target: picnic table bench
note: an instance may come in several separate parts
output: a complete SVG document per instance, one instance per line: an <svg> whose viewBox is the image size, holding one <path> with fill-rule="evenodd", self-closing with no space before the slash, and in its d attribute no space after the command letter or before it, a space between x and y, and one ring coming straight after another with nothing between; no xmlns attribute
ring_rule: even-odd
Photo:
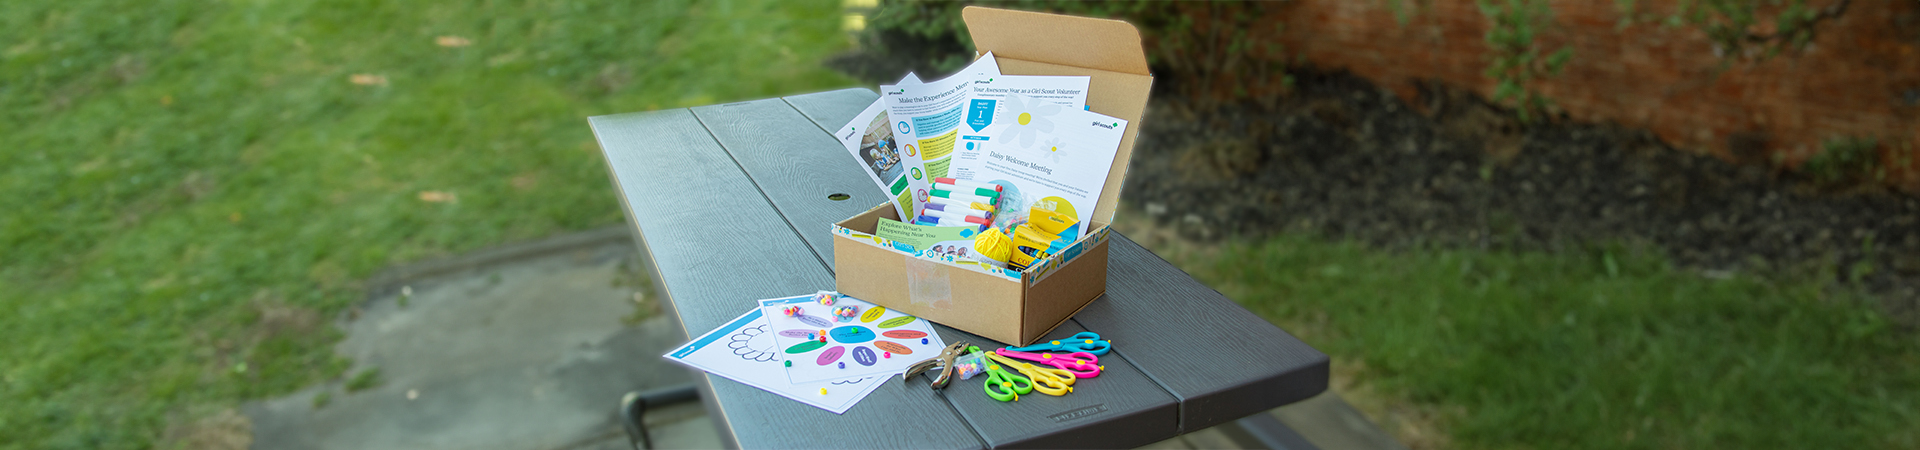
<svg viewBox="0 0 1920 450"><path fill-rule="evenodd" d="M1328 386L1328 357L1202 284L1116 231L1111 242L1107 292L1046 337L1053 340L1089 330L1114 341L1114 352L1102 359L1107 371L1063 397L1027 396L1013 403L996 402L980 392L980 379L957 381L944 391L929 390L925 377L903 382L896 376L841 416L710 374L695 376L698 393L728 446L743 448L1131 448L1218 425L1320 394ZM835 286L830 225L888 200L828 131L838 129L878 97L872 90L848 89L779 98L688 108L593 117L589 118L664 308L689 336L701 335L754 306L753 300L810 293ZM946 342L968 341L987 349L1005 345L937 324L935 329ZM626 355L649 364L658 355Z"/></svg>

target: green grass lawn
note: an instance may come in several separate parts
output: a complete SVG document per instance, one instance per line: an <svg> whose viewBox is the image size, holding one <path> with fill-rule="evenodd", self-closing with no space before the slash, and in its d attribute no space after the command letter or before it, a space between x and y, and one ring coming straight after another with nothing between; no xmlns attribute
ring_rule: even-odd
<svg viewBox="0 0 1920 450"><path fill-rule="evenodd" d="M619 221L621 217L584 116L765 97L853 85L816 62L845 47L836 4L765 1L646 2L474 1L455 4L412 2L11 0L0 6L0 205L0 448L137 448L153 446L182 425L237 403L349 376L329 348L340 336L329 323L363 295L361 280L384 266ZM1554 254L1439 250L1383 252L1313 239L1286 237L1224 251L1158 248L1193 273L1354 368L1343 369L1391 398L1433 409L1447 442L1466 448L1920 447L1920 347L1844 290L1822 285L1820 273L1793 279L1704 279L1637 251L1600 248Z"/></svg>
<svg viewBox="0 0 1920 450"><path fill-rule="evenodd" d="M695 105L851 86L853 82L819 67L822 57L846 48L837 2L713 1L574 2L541 0L440 2L362 1L9 0L0 7L0 200L0 448L141 448L208 411L341 376L346 364L329 351L339 336L329 322L362 296L361 279L387 265L615 222L622 219L585 116Z"/></svg>
<svg viewBox="0 0 1920 450"><path fill-rule="evenodd" d="M1557 253L1451 250L1376 251L1352 244L1286 235L1269 241L1208 247L1170 242L1154 249L1207 283L1336 358L1336 373L1349 373L1370 392L1426 409L1444 437L1418 441L1468 448L1920 448L1920 344L1912 333L1897 331L1862 298L1826 284L1830 273L1769 279L1748 275L1716 280L1671 267L1654 252L1603 246Z"/></svg>

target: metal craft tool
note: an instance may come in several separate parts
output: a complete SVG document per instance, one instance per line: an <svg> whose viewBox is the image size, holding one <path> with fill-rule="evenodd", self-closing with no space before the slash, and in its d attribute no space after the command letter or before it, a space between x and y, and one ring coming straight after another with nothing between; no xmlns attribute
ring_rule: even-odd
<svg viewBox="0 0 1920 450"><path fill-rule="evenodd" d="M909 366L902 374L903 382L911 377L937 368L942 372L933 379L929 386L933 389L943 389L950 382L955 369L955 358L966 353L971 344L964 342L957 342L946 347L937 355Z"/></svg>

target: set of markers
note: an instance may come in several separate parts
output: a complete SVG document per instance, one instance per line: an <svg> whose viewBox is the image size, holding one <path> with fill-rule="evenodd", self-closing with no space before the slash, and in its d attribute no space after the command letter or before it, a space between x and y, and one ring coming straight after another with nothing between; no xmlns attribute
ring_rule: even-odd
<svg viewBox="0 0 1920 450"><path fill-rule="evenodd" d="M946 178L934 178L935 182L925 205L915 219L914 224L928 226L969 226L977 229L992 225L994 211L999 203L1002 187L996 184Z"/></svg>

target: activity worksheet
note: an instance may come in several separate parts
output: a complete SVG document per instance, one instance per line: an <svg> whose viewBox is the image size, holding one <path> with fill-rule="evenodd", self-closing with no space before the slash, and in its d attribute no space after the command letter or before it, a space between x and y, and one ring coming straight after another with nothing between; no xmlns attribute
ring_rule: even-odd
<svg viewBox="0 0 1920 450"><path fill-rule="evenodd" d="M843 413L889 379L884 376L857 376L806 383L790 383L783 368L785 359L773 338L772 330L761 309L757 307L663 356L667 359L838 414Z"/></svg>
<svg viewBox="0 0 1920 450"><path fill-rule="evenodd" d="M971 97L975 73L986 72L998 73L997 65L991 57L983 57L958 73L944 79L928 82L920 82L912 75L897 85L882 85L881 97L887 106L889 118L893 123L894 133L903 138L905 154L909 161L918 160L918 167L925 172L920 173L910 166L908 176L923 181L947 176L953 150L965 112L967 100ZM925 202L926 191L915 191L916 201Z"/></svg>
<svg viewBox="0 0 1920 450"><path fill-rule="evenodd" d="M779 350L793 364L783 364L790 382L797 384L871 376L885 377L903 372L910 365L938 353L946 345L933 330L927 321L847 296L839 296L834 305L821 305L810 295L793 297L761 300L761 308L766 315ZM857 310L852 317L842 319L833 313L834 308L851 307ZM790 317L782 311L788 307L797 307L801 310Z"/></svg>
<svg viewBox="0 0 1920 450"><path fill-rule="evenodd" d="M1003 189L994 219L996 226L1025 220L1031 206L1073 216L1083 225L1090 221L1127 125L1126 121L1022 94L1010 93L994 103L985 125L970 133L962 149L952 160L952 178L999 184ZM1091 231L1092 226L1082 226L1081 231Z"/></svg>
<svg viewBox="0 0 1920 450"><path fill-rule="evenodd" d="M894 134L884 101L877 100L835 133L845 149L861 164L863 170L889 197L901 217L909 217L920 210L920 202L914 195L916 189L923 191L929 184L925 178L916 179L912 176L921 173L916 160L910 161L903 157L901 136Z"/></svg>

